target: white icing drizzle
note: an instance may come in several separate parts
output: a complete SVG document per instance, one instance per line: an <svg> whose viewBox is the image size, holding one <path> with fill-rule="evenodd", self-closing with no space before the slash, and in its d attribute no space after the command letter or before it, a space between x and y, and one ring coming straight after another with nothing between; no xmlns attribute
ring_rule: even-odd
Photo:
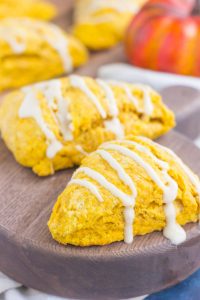
<svg viewBox="0 0 200 300"><path fill-rule="evenodd" d="M108 103L109 111L109 115L113 117L110 121L109 119L104 121L104 125L106 129L114 133L117 138L124 138L124 129L119 119L119 112L116 99L115 98L114 93L112 89L109 84L114 85L117 85L124 89L128 99L133 103L137 110L140 112L138 100L132 93L131 89L129 88L127 84L120 82L110 81L112 82L108 83L102 80L98 79L96 81L100 88L104 91L106 99ZM96 107L99 113L103 119L106 119L108 116L106 112L102 106L99 100L94 93L90 90L85 81L82 77L75 75L70 75L70 81L71 85L75 88L79 88L82 92L86 94L87 96L92 102ZM144 113L147 115L151 115L154 109L150 94L151 89L147 86L141 85L134 85L138 88L143 91L144 97Z"/></svg>
<svg viewBox="0 0 200 300"><path fill-rule="evenodd" d="M167 172L168 168L166 169L162 168L162 174L166 184L164 183L153 168L136 153L122 146L114 144L108 144L104 146L107 149L116 151L131 158L143 168L154 182L160 187L163 192L163 199L165 204L166 226L163 232L164 236L171 240L172 243L178 245L186 239L186 234L184 230L176 221L176 212L175 207L173 203L177 196L178 190L178 186L176 182L171 178Z"/></svg>
<svg viewBox="0 0 200 300"><path fill-rule="evenodd" d="M44 35L45 40L46 40L53 49L58 53L62 60L64 69L67 72L71 72L73 68L73 64L71 56L69 50L69 44L67 38L61 30L55 25L51 24L51 33L48 34L48 33Z"/></svg>
<svg viewBox="0 0 200 300"><path fill-rule="evenodd" d="M113 118L104 122L106 129L114 133L117 138L123 138L124 136L124 129L119 119L119 112L116 99L115 98L114 93L110 86L106 82L99 79L96 80L99 86L104 90L106 98L108 102L109 106L109 112L110 114Z"/></svg>
<svg viewBox="0 0 200 300"><path fill-rule="evenodd" d="M168 199L174 198L174 193L175 195L177 191L174 187L172 192L171 187L172 186L165 186L164 182L160 179L156 171L155 171L151 165L144 160L136 153L132 150L120 145L110 143L103 145L103 148L116 151L122 154L123 155L130 157L132 159L143 168L144 168L147 173L156 184L162 189L165 194L164 198L165 198L169 201ZM177 188L177 184L174 182L173 181L171 185ZM167 174L164 174L163 172L163 176L166 177ZM166 178L166 181L168 181L168 178ZM163 170L164 172L164 167ZM172 196L173 193L173 198Z"/></svg>
<svg viewBox="0 0 200 300"><path fill-rule="evenodd" d="M24 31L19 28L18 27L16 32L16 28L6 27L6 29L3 25L2 28L0 25L0 39L4 40L5 41L9 44L11 48L16 54L20 54L24 52L26 48L26 44L21 39L21 37L24 37ZM19 38L20 36L20 40Z"/></svg>
<svg viewBox="0 0 200 300"><path fill-rule="evenodd" d="M21 54L25 52L27 46L26 44L29 38L29 36L34 35L37 39L41 36L42 40L46 41L59 55L63 63L64 70L68 72L72 70L72 59L69 50L68 40L64 33L56 26L52 24L47 24L41 21L31 20L25 18L21 19L16 19L16 26L12 19L8 19L4 21L0 28L0 39L4 40L9 44L15 54Z"/></svg>
<svg viewBox="0 0 200 300"><path fill-rule="evenodd" d="M112 117L117 117L119 113L115 97L113 92L109 85L105 82L103 80L97 79L96 81L100 87L104 90L107 101L108 99L109 111Z"/></svg>
<svg viewBox="0 0 200 300"><path fill-rule="evenodd" d="M132 180L129 175L125 172L124 168L122 167L120 163L118 163L116 159L108 152L102 149L98 150L95 152L97 153L113 168L117 173L119 177L124 183L126 185L130 188L131 191L134 198L138 197L137 196L137 191L135 186Z"/></svg>
<svg viewBox="0 0 200 300"><path fill-rule="evenodd" d="M104 0L92 0L90 5L89 6L88 10L91 12L96 12L97 10L104 9L114 9L114 10L122 13L125 12L134 13L138 12L138 11L140 7L136 1L130 0L108 0L110 1Z"/></svg>
<svg viewBox="0 0 200 300"><path fill-rule="evenodd" d="M190 180L194 186L200 199L200 180L198 178L183 162L172 150L163 146L152 141L149 141L147 138L143 137L139 137L140 139L148 142L153 145L155 145L159 148L163 150L169 154L169 155L173 157L175 161L179 164L182 169L187 175Z"/></svg>
<svg viewBox="0 0 200 300"><path fill-rule="evenodd" d="M124 232L124 239L126 243L131 243L133 239L133 228L135 200L137 196L137 190L132 180L121 165L117 161L108 150L116 151L125 156L129 157L142 167L148 175L160 188L163 192L163 200L165 204L164 209L166 217L166 225L163 231L164 236L171 240L173 244L177 245L183 242L186 238L186 234L184 230L176 221L176 210L174 204L174 200L176 199L178 191L178 185L168 173L169 167L168 163L159 159L145 146L133 141L118 141L119 143L123 143L129 146L134 146L138 151L146 154L159 166L162 176L160 177L155 169L145 160L141 158L139 154L132 149L127 148L121 145L113 143L107 143L103 144L101 149L96 152L116 171L119 177L123 182L126 185L130 188L131 195L125 194L98 172L87 167L82 167L77 170L74 175L73 178L79 173L85 173L89 177L96 181L115 196L120 199L125 207L124 212L125 225Z"/></svg>
<svg viewBox="0 0 200 300"><path fill-rule="evenodd" d="M85 156L88 156L89 154L89 153L85 151L81 145L75 145L76 150Z"/></svg>
<svg viewBox="0 0 200 300"><path fill-rule="evenodd" d="M128 99L135 107L138 112L142 112L141 111L139 107L139 103L137 97L134 96L131 90L127 84L123 82L117 81L113 81L113 80L108 82L113 86L117 86L124 90L124 92L125 92Z"/></svg>
<svg viewBox="0 0 200 300"><path fill-rule="evenodd" d="M118 118L113 118L110 120L104 121L104 125L107 130L113 132L117 138L123 138L124 136L124 129Z"/></svg>
<svg viewBox="0 0 200 300"><path fill-rule="evenodd" d="M151 90L149 86L144 85L140 84L135 84L135 87L140 88L138 89L142 90L143 94L144 104L144 110L145 114L149 116L152 115L154 108L151 98L150 94Z"/></svg>
<svg viewBox="0 0 200 300"><path fill-rule="evenodd" d="M102 106L98 99L94 94L89 88L82 77L80 76L75 75L71 75L70 77L69 75L70 82L73 87L76 88L80 89L81 91L87 95L87 96L93 103L96 107L102 118L105 119L107 114L106 113L106 112Z"/></svg>
<svg viewBox="0 0 200 300"><path fill-rule="evenodd" d="M73 184L82 186L90 190L92 194L94 194L99 201L102 202L103 202L103 199L100 194L97 187L95 185L88 181L83 179L74 179L70 181L68 185L72 185Z"/></svg>
<svg viewBox="0 0 200 300"><path fill-rule="evenodd" d="M30 90L30 88L23 88L22 90L25 94L24 100L19 110L19 117L24 118L34 118L37 123L40 127L42 131L45 135L49 144L47 148L46 154L48 158L53 158L56 154L58 152L62 149L62 145L57 139L53 132L49 129L43 118L42 114L37 98L35 90Z"/></svg>
<svg viewBox="0 0 200 300"><path fill-rule="evenodd" d="M199 197L200 200L200 182L197 176L194 174L193 173L183 162L173 151L164 147L166 152L167 152L176 160L183 170L187 175L190 180L196 189L197 193Z"/></svg>
<svg viewBox="0 0 200 300"><path fill-rule="evenodd" d="M74 174L72 178L72 183L75 183L79 185L83 185L82 182L75 181L74 177L80 173L84 173L89 177L96 181L107 190L116 197L120 199L125 207L124 213L125 223L124 234L125 238L124 239L126 243L132 243L133 239L133 229L132 229L134 217L134 211L135 199L137 196L137 192L133 182L130 177L126 174L124 170L116 160L110 155L104 151L100 150L98 152L101 156L104 159L115 169L123 182L129 187L132 192L132 195L128 195L123 192L110 182L102 175L98 172L87 167L82 167L78 169ZM94 185L92 186L87 185L87 183L91 183L85 179L84 186L92 192L92 188L94 191ZM94 195L97 193L98 189L93 193ZM101 199L98 194L97 200Z"/></svg>
<svg viewBox="0 0 200 300"><path fill-rule="evenodd" d="M120 138L124 137L124 129L118 117L119 113L116 100L113 92L109 85L103 81L98 79L96 82L104 92L105 94L106 100L108 101L109 113L112 117L112 119L110 120L105 120L104 123L105 128L113 132L116 136L116 137ZM70 78L69 76L71 85L75 88L79 88L82 92L86 94L87 96L93 103L96 107L99 113L103 119L106 119L108 116L106 112L102 106L99 100L93 92L91 91L82 77L75 75L71 75Z"/></svg>
<svg viewBox="0 0 200 300"><path fill-rule="evenodd" d="M150 94L151 89L148 86L139 84L135 84L134 87L140 89L143 93L144 109L144 113L149 116L152 114L154 109ZM134 96L130 87L126 83L118 81L112 81L114 80L108 82L111 83L109 84L116 86L117 86L123 89L127 96L127 97L131 103L135 106L136 110L141 113L142 111L139 107L139 102L136 96Z"/></svg>
<svg viewBox="0 0 200 300"><path fill-rule="evenodd" d="M122 200L124 205L126 206L130 206L132 205L132 201L130 197L127 197L127 194L126 194L122 191L118 189L115 185L110 182L102 175L98 172L90 168L86 167L80 167L80 168L76 170L72 178L74 179L75 175L76 177L78 173L83 173L89 177L96 181L102 186L109 191L116 197Z"/></svg>
<svg viewBox="0 0 200 300"><path fill-rule="evenodd" d="M149 149L142 145L136 142L127 140L119 140L117 141L121 143L119 144L123 144L133 146L138 150L141 152L142 152L148 155L155 163L159 165L160 168L168 170L169 168L168 162L167 164L166 162L159 159L154 155L152 153ZM103 147L105 144L105 147L107 143L103 144Z"/></svg>
<svg viewBox="0 0 200 300"><path fill-rule="evenodd" d="M128 198L129 196L132 202L132 205L128 206L125 206L124 211L125 226L124 231L124 241L129 244L132 243L133 239L133 225L135 213L134 212L135 200L137 196L137 191L135 185L130 177L126 172L122 166L118 163L116 159L114 159L112 155L104 150L99 150L95 153L97 153L114 169L117 173L119 177L123 182L126 185L130 188L132 194L130 196L127 195Z"/></svg>
<svg viewBox="0 0 200 300"><path fill-rule="evenodd" d="M51 111L54 118L57 123L65 141L69 141L73 140L73 137L72 130L73 132L72 119L68 109L68 101L63 97L62 92L62 86L60 80L51 80L53 81L39 83L32 86L26 87L22 89L25 96L20 108L19 113L19 117L24 118L30 117L34 118L41 129L46 136L48 145L46 154L48 158L53 158L57 153L63 146L61 142L57 140L56 136L54 134L48 127L48 126L43 118L39 102L37 98L37 93L40 92L44 95L46 101Z"/></svg>
<svg viewBox="0 0 200 300"><path fill-rule="evenodd" d="M62 90L62 84L60 80L50 80L52 81L40 83L33 86L37 89L37 90L42 92L45 97L45 99L50 109L55 110L55 114L57 118L56 118L59 124L59 127L65 141L68 141L73 140L73 127L71 114L69 112L69 106L68 104L69 100L68 100L63 97Z"/></svg>

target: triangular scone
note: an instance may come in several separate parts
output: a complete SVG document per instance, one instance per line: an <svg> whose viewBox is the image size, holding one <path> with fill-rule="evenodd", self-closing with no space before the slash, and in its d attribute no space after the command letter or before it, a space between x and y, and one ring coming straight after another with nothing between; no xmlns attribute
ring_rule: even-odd
<svg viewBox="0 0 200 300"><path fill-rule="evenodd" d="M107 48L113 46L123 39L124 33L134 14L136 14L142 6L147 0L104 0L77 0L75 7L75 17L74 34L88 47L95 50Z"/></svg>
<svg viewBox="0 0 200 300"><path fill-rule="evenodd" d="M32 168L34 172L41 176L52 174L57 170L79 165L84 156L93 151L103 142L123 137L130 134L139 135L143 135L153 139L167 132L173 127L175 123L173 114L163 103L160 95L148 87L140 85L127 84L119 82L105 82L101 80L96 80L73 75L67 78L50 81L28 87L10 94L6 97L0 110L0 127L3 138L8 147L13 153L17 161L23 165Z"/></svg>
<svg viewBox="0 0 200 300"><path fill-rule="evenodd" d="M121 140L105 143L97 150L84 159L81 166L74 174L66 189L58 198L48 224L51 233L54 239L61 243L84 246L101 245L123 240L128 243L132 243L134 235L143 235L154 231L163 230L163 234L174 244L178 244L186 240L186 233L180 225L197 221L199 217L200 182L197 176L170 150L142 137L133 137L128 140Z"/></svg>
<svg viewBox="0 0 200 300"><path fill-rule="evenodd" d="M46 1L40 0L1 0L0 3L0 20L1 18L12 17L28 17L47 20L52 19L56 14L56 7L52 4Z"/></svg>
<svg viewBox="0 0 200 300"><path fill-rule="evenodd" d="M28 18L8 18L0 20L0 91L25 85L34 82L49 79L62 74L71 72L74 68L83 64L87 61L88 54L84 45L76 38L66 33L60 28L54 24L49 23Z"/></svg>

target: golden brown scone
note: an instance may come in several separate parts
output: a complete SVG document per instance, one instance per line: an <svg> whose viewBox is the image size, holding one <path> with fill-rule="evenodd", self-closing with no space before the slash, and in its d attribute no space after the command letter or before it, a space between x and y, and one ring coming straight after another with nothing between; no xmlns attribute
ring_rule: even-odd
<svg viewBox="0 0 200 300"><path fill-rule="evenodd" d="M157 144L146 138L138 137L129 137L128 140L121 140L105 143L97 150L84 159L81 166L74 174L67 187L59 197L53 209L48 225L53 238L60 243L80 246L103 245L123 240L127 243L132 243L134 235L143 235L155 231L163 231L164 236L176 245L182 243L186 238L186 233L180 225L197 221L199 217L200 180L172 151Z"/></svg>
<svg viewBox="0 0 200 300"><path fill-rule="evenodd" d="M56 14L56 7L48 2L47 1L33 0L1 0L0 3L0 19L10 17L28 17L47 20L52 19Z"/></svg>
<svg viewBox="0 0 200 300"><path fill-rule="evenodd" d="M109 48L113 46L123 39L124 33L133 15L137 13L142 6L147 0L104 0L76 0L74 21L75 23L73 31L76 36L88 47L95 50Z"/></svg>
<svg viewBox="0 0 200 300"><path fill-rule="evenodd" d="M48 79L71 71L75 67L82 65L87 61L88 54L86 49L80 41L73 37L67 34L56 25L28 18L10 18L1 20L0 21L0 91L25 85L30 83Z"/></svg>
<svg viewBox="0 0 200 300"><path fill-rule="evenodd" d="M81 160L90 152L94 151L101 143L117 138L122 138L128 134L143 135L154 139L167 132L175 125L174 115L163 103L160 95L147 86L110 82L72 75L66 78L54 80L35 85L13 92L6 96L0 110L0 127L3 139L14 155L17 161L24 166L32 168L34 172L41 176L53 174L57 170L68 168L80 164Z"/></svg>

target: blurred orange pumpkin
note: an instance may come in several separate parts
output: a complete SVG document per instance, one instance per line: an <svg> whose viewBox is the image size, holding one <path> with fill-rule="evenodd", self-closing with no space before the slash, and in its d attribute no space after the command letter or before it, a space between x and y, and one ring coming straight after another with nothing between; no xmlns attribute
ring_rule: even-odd
<svg viewBox="0 0 200 300"><path fill-rule="evenodd" d="M195 4L195 0L150 0L133 19L127 31L125 38L125 46L127 55L130 62L134 65L144 68L181 74L185 75L200 76L200 16L191 15L191 12Z"/></svg>

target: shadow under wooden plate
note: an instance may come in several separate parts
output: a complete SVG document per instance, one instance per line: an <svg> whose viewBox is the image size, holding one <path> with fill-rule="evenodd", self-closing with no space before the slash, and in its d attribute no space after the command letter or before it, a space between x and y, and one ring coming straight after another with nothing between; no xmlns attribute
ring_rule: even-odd
<svg viewBox="0 0 200 300"><path fill-rule="evenodd" d="M1 156L0 161L0 247L1 251L0 260L0 268L2 272L25 285L48 293L71 298L88 299L96 300L123 299L150 293L165 288L182 280L196 270L200 265L200 253L199 249L200 237L200 232L197 224L190 224L186 226L187 234L187 241L177 247L173 245L158 232L141 237L136 237L130 246L122 242L105 246L84 248L60 245L52 239L46 225L52 208L58 195L64 189L72 174L73 170L67 170L56 173L56 176L45 178L39 178L30 171L17 164L1 140L0 145ZM200 150L184 137L174 131L159 139L160 143L168 146L176 152L196 173L200 176Z"/></svg>

